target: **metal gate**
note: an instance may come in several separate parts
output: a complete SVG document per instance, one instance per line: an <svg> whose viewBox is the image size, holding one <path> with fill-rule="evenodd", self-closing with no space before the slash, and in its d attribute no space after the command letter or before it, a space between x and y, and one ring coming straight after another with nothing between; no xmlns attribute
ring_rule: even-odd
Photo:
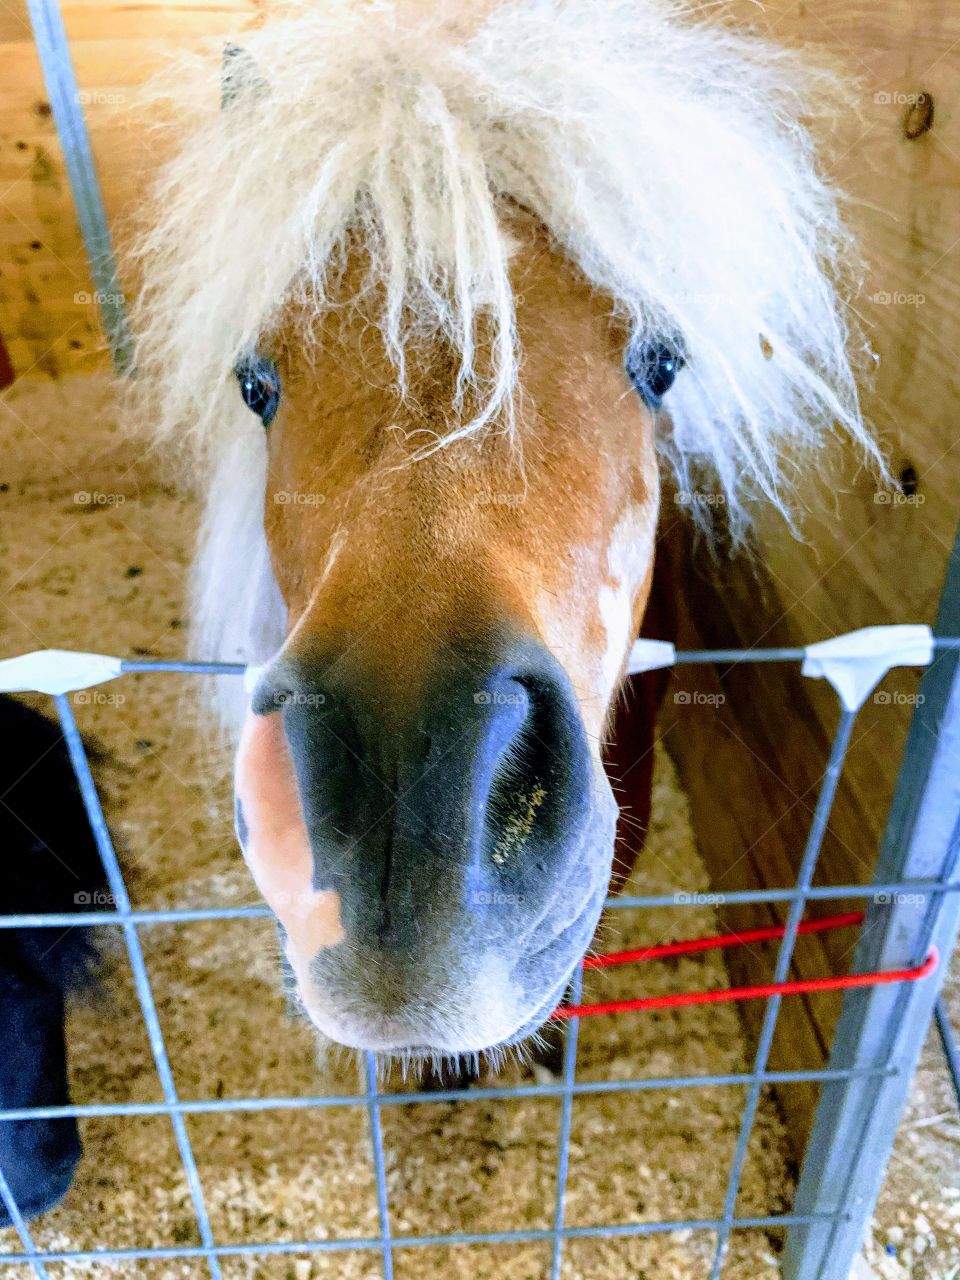
<svg viewBox="0 0 960 1280"><path fill-rule="evenodd" d="M366 1090L350 1096L217 1098L179 1098L140 944L139 929L146 925L269 916L267 907L142 911L132 909L67 693L69 680L54 698L116 909L78 914L1 917L0 928L105 925L122 931L164 1101L0 1111L0 1122L49 1117L169 1116L197 1217L200 1245L62 1252L38 1250L0 1170L0 1195L21 1239L22 1251L0 1254L0 1266L30 1264L38 1277L48 1276L47 1263L200 1257L218 1278L221 1257L365 1250L380 1254L385 1280L392 1278L394 1251L441 1245L546 1242L552 1248L551 1280L559 1280L564 1241L583 1237L652 1235L686 1229L715 1232L711 1280L719 1280L731 1230L787 1228L786 1280L846 1280L868 1221L946 966L916 981L877 982L847 991L828 1066L818 1070L771 1071L769 1059L783 991L769 993L751 1070L737 1074L589 1081L577 1080L578 1017L568 1020L562 1078L555 1083L397 1094L380 1091L373 1054L366 1059ZM774 987L786 985L805 906L812 901L861 900L867 916L854 964L855 974L920 973L935 953L948 958L956 939L960 903L960 542L946 584L884 838L872 883L814 887L813 876L860 702L886 670L904 660L901 628L885 628L865 655L843 637L826 651L759 649L673 653L671 646L637 647L635 669L684 663L743 662L815 663L839 691L840 713L796 882L782 888L726 894L727 902L787 904L786 922L776 961ZM372 1238L219 1244L215 1241L185 1118L209 1112L315 1109L337 1105L364 1108L368 1114L380 1231ZM449 1101L472 1103L515 1098L560 1098L560 1121L553 1224L541 1230L396 1236L392 1230L381 1121L383 1108ZM572 1116L576 1098L589 1094L707 1087L745 1087L745 1101L720 1217L570 1228L564 1218ZM57 0L29 0L30 13L115 363L124 368L129 348L105 219ZM739 1218L734 1210L762 1088L797 1081L822 1082L821 1098L792 1213ZM216 664L108 659L85 678L88 685L126 673L185 672L238 679L243 668ZM673 894L614 898L608 909L677 907ZM13 674L3 688L51 687ZM75 670L74 658L51 658L53 671ZM573 1004L580 1002L580 973L571 988Z"/></svg>
<svg viewBox="0 0 960 1280"><path fill-rule="evenodd" d="M694 1230L716 1233L711 1280L719 1280L731 1230L788 1228L786 1280L846 1280L871 1211L946 966L933 961L952 952L960 913L960 632L960 556L954 557L930 653L873 883L814 887L813 877L859 705L891 664L913 660L903 649L903 628L877 628L867 661L857 650L857 633L814 649L674 652L671 645L637 643L635 667L718 662L817 662L840 691L841 709L795 885L725 895L727 902L788 904L772 983L786 985L806 903L860 899L867 918L853 972L868 975L868 985L848 990L828 1066L817 1070L773 1071L768 1064L782 993L769 993L751 1071L736 1074L577 1081L578 1016L567 1021L562 1078L556 1083L409 1093L382 1092L378 1086L375 1054L366 1056L366 1092L351 1095L182 1100L178 1095L137 931L150 924L269 916L266 906L152 911L132 909L67 691L131 673L182 672L240 679L243 667L172 661L138 661L51 652L0 663L0 688L53 690L60 722L115 903L113 911L0 917L2 928L107 925L122 930L164 1102L25 1108L0 1112L0 1123L33 1118L167 1115L171 1120L192 1199L201 1243L193 1246L63 1252L38 1251L0 1170L0 1195L20 1236L23 1252L0 1254L0 1264L30 1263L41 1278L52 1262L203 1257L215 1278L223 1256L374 1250L380 1253L385 1280L393 1275L393 1251L443 1245L549 1242L552 1248L551 1280L559 1280L564 1240L594 1236L620 1237ZM214 1237L185 1118L210 1112L311 1109L348 1105L367 1109L380 1230L377 1237L218 1245ZM554 1097L561 1101L553 1225L541 1230L397 1236L392 1232L381 1121L382 1108L451 1101L468 1105L481 1101ZM586 1094L707 1087L745 1087L745 1099L721 1217L568 1228L563 1220L574 1100ZM762 1087L798 1081L822 1081L822 1094L792 1213L742 1218L734 1212ZM683 907L674 894L611 898L608 909ZM574 1007L581 999L582 971L570 991Z"/></svg>

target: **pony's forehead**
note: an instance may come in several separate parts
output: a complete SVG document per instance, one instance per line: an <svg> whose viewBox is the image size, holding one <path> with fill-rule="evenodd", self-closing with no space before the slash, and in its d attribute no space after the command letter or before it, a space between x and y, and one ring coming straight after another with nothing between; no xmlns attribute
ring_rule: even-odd
<svg viewBox="0 0 960 1280"><path fill-rule="evenodd" d="M508 233L513 241L511 280L516 307L516 332L524 356L518 379L514 431L499 419L440 448L437 444L482 407L482 391L459 389L460 363L456 342L430 334L406 343L402 378L375 323L381 298L361 285L367 263L361 258L344 277L337 303L318 316L297 302L282 310L276 329L264 338L264 352L278 363L286 409L271 431L275 467L281 454L278 438L310 467L335 470L339 459L372 480L378 494L411 484L425 490L424 502L442 505L462 485L475 487L470 502L506 516L528 502L530 485L536 490L545 455L577 475L583 493L608 475L611 494L617 490L622 473L637 474L644 495L654 435L652 415L624 376L624 358L631 331L612 311L610 299L601 295L529 216L511 219ZM489 353L480 343L474 367L485 375L493 374ZM416 461L419 475L393 477L394 469ZM549 526L555 513L543 511L540 521Z"/></svg>
<svg viewBox="0 0 960 1280"><path fill-rule="evenodd" d="M222 438L225 377L237 358L275 324L286 299L325 319L337 311L336 289L357 239L369 257L371 288L359 296L379 304L370 319L402 384L409 352L424 340L453 349L457 362L456 436L512 416L523 354L517 338L516 252L503 228L507 201L531 212L593 288L636 330L682 335L690 365L670 404L676 429L664 444L685 488L696 486L695 474L712 471L736 520L743 491L761 492L779 505L785 460L840 424L855 441L868 448L846 351L844 309L833 285L847 245L834 192L819 174L802 122L811 106L829 115L840 98L830 77L804 60L696 17L694 8L655 0L458 6L453 24L431 6L379 3L317 4L310 0L270 16L240 39L265 85L189 131L157 187L141 254L146 284L138 315L140 376L137 392L158 433L182 439L184 416L199 444ZM164 92L178 101L209 107L211 70L220 65L216 59L187 61Z"/></svg>
<svg viewBox="0 0 960 1280"><path fill-rule="evenodd" d="M388 282L362 233L352 231L319 289L311 278L296 281L264 325L262 340L268 347L309 368L326 355L353 362L360 353L365 381L373 370L382 372L387 382L400 388L416 372L439 370L459 376L462 354L459 334L437 328L412 307L401 331L402 357L399 361L382 329L384 311L390 304ZM608 352L620 362L632 331L630 321L620 313L615 298L595 286L537 216L510 200L497 202L496 223L505 269L505 288L509 297L520 351L543 336L562 345L564 333L590 322L607 337ZM478 382L491 378L495 321L491 299L476 299L472 357Z"/></svg>

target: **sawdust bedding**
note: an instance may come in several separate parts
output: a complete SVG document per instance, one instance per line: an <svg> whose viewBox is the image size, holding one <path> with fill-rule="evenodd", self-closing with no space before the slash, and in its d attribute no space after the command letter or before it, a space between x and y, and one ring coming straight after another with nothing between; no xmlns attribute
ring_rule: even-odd
<svg viewBox="0 0 960 1280"><path fill-rule="evenodd" d="M131 452L115 422L108 381L94 377L65 383L16 385L6 397L0 536L3 570L2 654L51 645L166 657L182 653L185 569L196 511ZM109 820L121 847L133 901L140 908L251 903L258 900L231 833L228 768L197 726L198 686L187 677L137 676L73 699L81 727L102 752L99 774ZM140 933L180 1097L186 1098L351 1093L360 1083L355 1062L323 1057L307 1024L293 1015L280 981L277 940L267 920L144 926ZM376 1235L377 1217L366 1113L361 1106L205 1115L188 1120L216 1240L220 1244ZM551 1225L559 1111L556 1099L389 1107L382 1112L394 1234L543 1228ZM720 1212L743 1099L741 1088L700 1088L578 1098L573 1115L567 1223L577 1225L712 1217ZM66 1201L32 1225L42 1249L134 1248L197 1243L191 1203L169 1121L163 1116L82 1121L85 1156ZM580 1027L580 1079L742 1071L751 1051L733 1006L588 1019ZM161 1093L118 934L104 929L110 976L98 993L73 1009L69 1023L72 1094L77 1102L160 1101ZM629 1240L581 1240L567 1245L564 1277L694 1280L709 1274L711 1234L679 1232ZM631 888L643 892L707 889L685 802L666 755L659 755L652 834ZM395 1254L397 1280L466 1276L518 1280L542 1276L548 1260L545 1245L404 1249ZM785 1135L773 1098L762 1099L737 1210L752 1215L788 1210L792 1187ZM376 1252L225 1258L224 1277L372 1278L382 1274ZM618 913L604 925L604 946L636 945L713 930L715 917L708 909ZM54 1264L50 1275L138 1276L150 1280L206 1275L202 1262L178 1260ZM645 992L726 985L722 960L707 954L645 969ZM778 1243L760 1231L734 1234L723 1280L773 1280ZM628 994L637 977L627 971L591 975L587 994ZM530 1082L530 1071L513 1065L504 1079ZM0 1233L2 1248L18 1248L10 1230Z"/></svg>

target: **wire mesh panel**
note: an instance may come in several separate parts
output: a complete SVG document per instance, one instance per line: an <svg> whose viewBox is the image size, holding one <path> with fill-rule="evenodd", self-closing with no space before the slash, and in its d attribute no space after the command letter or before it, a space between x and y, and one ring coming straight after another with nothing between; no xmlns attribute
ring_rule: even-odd
<svg viewBox="0 0 960 1280"><path fill-rule="evenodd" d="M907 950L915 968L867 975L861 980L872 986L889 977L898 979L883 989L897 991L923 987L928 1018L940 978L928 977L934 960L923 951L932 926L941 938L951 937L956 922L958 881L955 843L922 876L886 877L869 884L814 885L813 878L856 717L856 709L841 709L795 884L725 895L727 901L786 904L786 920L782 929L760 931L780 940L771 984L752 991L710 993L707 998L756 997L767 1001L750 1071L705 1075L668 1075L602 1080L578 1079L577 1054L580 1019L600 1006L582 1006L582 972L578 970L570 992L561 1078L541 1083L409 1092L384 1091L378 1083L376 1055L366 1055L363 1092L348 1094L183 1099L178 1094L139 935L143 925L268 917L266 906L136 910L132 906L68 695L59 693L55 705L112 896L114 910L0 917L0 928L62 928L77 924L111 926L122 933L163 1100L19 1108L0 1112L0 1123L59 1117L167 1117L171 1125L195 1217L199 1243L141 1248L74 1250L38 1249L1 1170L0 1193L23 1249L0 1255L2 1265L31 1265L37 1276L46 1276L48 1263L151 1259L203 1259L211 1276L220 1277L222 1258L369 1251L380 1255L383 1276L391 1280L396 1251L460 1245L541 1243L550 1249L550 1280L560 1277L566 1241L662 1235L683 1230L714 1233L710 1277L720 1278L732 1231L792 1229L792 1258L804 1258L802 1241L830 1239L837 1233L858 1239L873 1201L834 1189L827 1195L811 1193L808 1173L794 1213L744 1216L736 1213L747 1153L764 1087L817 1081L833 1092L879 1090L896 1079L902 1097L924 1030L919 1024L910 1044L898 1044L890 1021L876 1033L872 1053L820 1069L776 1071L769 1064L780 1003L798 984L788 981L807 902L858 899L866 903L896 902L900 893L923 900L927 908ZM347 1106L367 1111L379 1230L375 1235L329 1239L217 1242L187 1124L188 1116L265 1111L312 1111ZM560 1100L552 1224L539 1229L411 1234L397 1233L392 1222L382 1117L385 1109L444 1101L472 1105L533 1098ZM575 1099L596 1095L702 1088L708 1086L743 1089L744 1101L720 1215L604 1225L568 1225L565 1215ZM131 660L117 665L121 673L177 672L237 679L244 668L233 665ZM675 663L799 661L804 651L750 650L675 654ZM624 895L607 902L610 911L684 906L675 895ZM934 641L937 654L955 667L960 639L942 634ZM840 1277L825 1264L804 1274ZM927 701L924 714L946 715L946 702L939 708ZM948 682L942 697L949 700L952 683ZM821 1137L814 1159L823 1158ZM858 1180L855 1167L845 1185Z"/></svg>
<svg viewBox="0 0 960 1280"><path fill-rule="evenodd" d="M856 706L841 709L795 882L777 888L725 892L727 904L783 904L786 910L771 984L741 995L766 1001L749 1071L594 1080L577 1075L583 973L577 972L571 987L561 1077L550 1082L399 1093L381 1089L373 1054L364 1062L364 1087L354 1094L180 1098L139 935L145 926L270 918L266 906L218 906L157 910L133 909L69 699L57 695L57 711L112 895L112 910L0 917L0 928L61 929L80 924L115 929L122 935L162 1097L152 1102L109 1102L11 1109L0 1112L0 1123L69 1116L127 1121L152 1117L170 1122L200 1243L146 1248L112 1248L108 1239L96 1250L38 1249L1 1168L0 1194L23 1250L0 1255L0 1264L48 1276L48 1263L198 1258L213 1277L221 1276L221 1260L240 1257L362 1251L378 1256L384 1277L391 1279L397 1252L468 1244L538 1243L548 1251L550 1280L559 1278L567 1241L664 1235L686 1229L713 1233L710 1280L719 1280L733 1231L788 1229L787 1265L794 1280L841 1280L870 1210L885 1146L866 1122L863 1098L886 1105L887 1146L943 972L928 977L930 944L951 945L956 926L958 897L957 793L943 780L950 767L936 753L924 755L926 734L955 741L960 731L956 681L960 591L955 562L950 608L942 614L936 646L939 671L924 684L927 698L905 761L897 818L872 884L817 885L814 876L856 718ZM218 1241L187 1123L190 1116L317 1111L348 1106L367 1116L378 1226L374 1234L333 1239ZM425 1103L498 1104L518 1099L553 1099L560 1105L550 1225L538 1229L417 1234L399 1232L392 1220L383 1119L385 1111ZM707 1088L741 1089L744 1099L720 1212L712 1216L601 1225L571 1225L567 1220L571 1141L577 1099ZM869 973L867 990L849 995L831 1062L820 1070L771 1070L771 1050L807 903L859 900L887 924L859 954L856 967ZM105 216L58 0L27 0L30 16L115 364L121 370L129 363L129 340ZM762 1091L767 1087L820 1082L824 1094L794 1213L746 1216L736 1211ZM754 649L674 653L675 663L801 663L805 649ZM117 673L174 672L237 680L244 672L238 665L134 661L117 664ZM623 895L606 903L610 911L687 907L673 894ZM931 805L939 806L936 847L921 850ZM923 905L913 916L887 909L900 893ZM876 974L892 970L901 980L879 987Z"/></svg>
<svg viewBox="0 0 960 1280"><path fill-rule="evenodd" d="M830 1065L849 1067L885 1059L895 1069L885 1077L876 1077L857 1089L837 1081L824 1087L796 1203L815 1210L830 1202L848 1206L848 1221L792 1232L785 1265L790 1280L804 1280L847 1275L859 1248L864 1219L872 1210L895 1133L892 1118L900 1114L935 1005L935 985L850 992L837 1028L831 1052ZM960 653L945 645L939 658L924 674L875 871L879 878L929 879L944 886L960 872ZM928 895L876 895L853 962L862 967L891 967L937 949L949 959L957 936L958 905L935 892ZM945 636L960 629L960 556L954 553L942 595L936 631ZM949 1034L944 1044L951 1067Z"/></svg>

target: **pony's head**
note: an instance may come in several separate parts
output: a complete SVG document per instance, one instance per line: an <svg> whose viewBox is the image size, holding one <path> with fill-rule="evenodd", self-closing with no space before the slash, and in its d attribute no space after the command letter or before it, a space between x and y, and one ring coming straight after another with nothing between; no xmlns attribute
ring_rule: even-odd
<svg viewBox="0 0 960 1280"><path fill-rule="evenodd" d="M244 393L263 408L280 387L280 407L270 427L264 528L289 626L256 686L240 740L237 775L238 823L253 874L286 929L286 948L306 1006L319 1026L338 1041L383 1049L477 1050L528 1034L550 1012L592 935L610 876L616 809L599 757L604 721L642 612L649 582L659 492L651 413L622 372L626 333L531 219L513 215L510 269L525 367L522 442L495 431L431 447L457 396L457 365L443 341L408 350L405 400L363 303L331 321L308 364L294 331L280 334L240 370ZM664 387L672 357L648 351L646 381Z"/></svg>
<svg viewBox="0 0 960 1280"><path fill-rule="evenodd" d="M649 593L658 505L658 452L697 515L721 505L734 538L743 533L751 496L785 507L784 474L835 425L868 448L845 349L846 333L832 278L846 250L834 196L817 175L800 116L829 102L830 79L769 46L698 24L661 2L512 3L468 20L407 20L391 5L310 3L251 32L227 59L222 112L211 79L180 72L173 93L210 108L159 180L144 241L138 394L160 436L181 438L209 496L198 570L198 643L207 658L244 659L263 668L238 721L237 824L249 866L280 922L303 1004L322 1031L346 1045L410 1053L474 1053L530 1035L556 1004L592 936L610 876L616 812L599 745Z"/></svg>

